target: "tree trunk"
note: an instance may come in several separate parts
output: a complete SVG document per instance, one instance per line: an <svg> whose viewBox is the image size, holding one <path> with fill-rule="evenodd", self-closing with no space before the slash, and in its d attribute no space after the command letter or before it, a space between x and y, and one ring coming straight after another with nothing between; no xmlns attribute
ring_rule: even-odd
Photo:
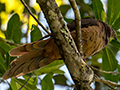
<svg viewBox="0 0 120 90"><path fill-rule="evenodd" d="M80 56L80 54L77 49L75 44L66 25L65 26L64 20L60 11L55 1L53 0L37 0L37 2L40 6L50 27L52 34L56 44L59 48L60 53L65 63L66 64L69 71L73 80L75 83L75 89L73 90L92 90L92 88L90 86L91 81L93 80L94 74L92 70L83 60Z"/></svg>

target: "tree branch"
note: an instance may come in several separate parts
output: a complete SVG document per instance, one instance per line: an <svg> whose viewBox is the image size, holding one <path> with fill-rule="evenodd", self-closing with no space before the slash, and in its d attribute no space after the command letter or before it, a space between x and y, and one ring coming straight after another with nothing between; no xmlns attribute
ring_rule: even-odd
<svg viewBox="0 0 120 90"><path fill-rule="evenodd" d="M13 43L3 39L4 38L0 38L0 41L4 42L10 45L19 46L19 44Z"/></svg>
<svg viewBox="0 0 120 90"><path fill-rule="evenodd" d="M33 14L32 12L24 1L25 0L20 0L25 7L29 13L36 21L49 35L50 33L48 31L39 21Z"/></svg>
<svg viewBox="0 0 120 90"><path fill-rule="evenodd" d="M83 58L84 58L83 51L82 39L81 26L81 18L79 10L75 1L76 0L69 0L70 3L73 9L75 16L76 30L76 45L78 49L78 50L80 53L82 57Z"/></svg>
<svg viewBox="0 0 120 90"><path fill-rule="evenodd" d="M111 74L120 74L120 72L107 71L101 70L92 66L90 66L91 68L97 71L109 74L113 73Z"/></svg>
<svg viewBox="0 0 120 90"><path fill-rule="evenodd" d="M38 41L42 40L53 35L49 34L39 39Z"/></svg>
<svg viewBox="0 0 120 90"><path fill-rule="evenodd" d="M56 0L37 0L37 2L40 6L50 27L52 34L56 44L59 48L60 53L65 63L66 64L69 71L73 80L75 83L75 90L92 90L92 87L91 89L90 84L93 79L94 74L92 70L82 59L79 52L78 51L74 42L67 27L68 26L66 26L61 13L59 10L59 9L55 1Z"/></svg>
<svg viewBox="0 0 120 90"><path fill-rule="evenodd" d="M82 45L77 45L78 49L77 51L77 49L75 44L66 25L65 24L62 16L57 5L56 4L54 0L37 0L37 2L40 6L43 11L44 14L50 27L52 34L52 35L54 39L56 44L59 48L60 53L65 63L66 64L69 71L74 82L75 82L75 86L74 90L92 90L91 86L90 88L90 83L93 81L101 82L105 84L111 88L115 90L117 90L111 86L120 88L120 85L116 83L106 80L100 78L96 75L94 75L94 73L90 67L85 63L81 57L79 52L78 51L79 49L80 51L83 49L80 49ZM73 8L76 16L77 31L76 32L78 31L78 36L77 34L78 41L76 42L81 42L81 38L78 37L81 37L80 27L81 25L79 17L79 12L77 12L77 6L78 5L74 6L75 4L74 0L72 0L68 0L71 1L71 5L73 4ZM34 16L27 6L25 6L29 13ZM37 22L38 20L34 18ZM28 78L27 83L29 80ZM22 0L21 0L21 1L25 2ZM72 4L72 1L74 2Z"/></svg>
<svg viewBox="0 0 120 90"><path fill-rule="evenodd" d="M96 75L94 75L94 81L101 82L108 86L109 87L113 89L112 86L115 87L116 87L120 88L120 84L118 84L114 82L107 80L102 79L100 78ZM116 89L115 88L115 90L116 90Z"/></svg>

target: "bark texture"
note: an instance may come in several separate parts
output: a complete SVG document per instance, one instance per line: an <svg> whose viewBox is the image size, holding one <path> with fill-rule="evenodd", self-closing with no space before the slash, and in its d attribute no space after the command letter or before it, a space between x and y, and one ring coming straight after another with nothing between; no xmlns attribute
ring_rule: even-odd
<svg viewBox="0 0 120 90"><path fill-rule="evenodd" d="M68 31L67 27L64 22L62 15L55 1L53 0L37 0L37 2L40 6L50 27L51 31L53 35L53 37L55 41L55 42L59 48L60 52L61 55L64 60L65 64L66 64L69 71L71 75L73 80L75 83L75 90L92 90L92 87L91 89L90 84L93 79L94 74L91 68L84 62L80 56L80 53L78 51L72 38L69 31Z"/></svg>

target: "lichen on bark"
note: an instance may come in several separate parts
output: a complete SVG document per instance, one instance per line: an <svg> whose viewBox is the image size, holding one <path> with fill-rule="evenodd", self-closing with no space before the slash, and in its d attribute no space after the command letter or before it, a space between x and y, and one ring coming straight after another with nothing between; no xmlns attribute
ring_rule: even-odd
<svg viewBox="0 0 120 90"><path fill-rule="evenodd" d="M70 73L72 78L75 83L75 90L92 90L92 87L91 89L90 84L93 78L94 74L92 70L82 59L79 52L78 51L74 42L74 40L73 40L67 27L65 24L64 20L60 11L55 1L56 0L37 0L37 1L41 8L50 27L50 29L51 31L56 44L59 48L60 53Z"/></svg>

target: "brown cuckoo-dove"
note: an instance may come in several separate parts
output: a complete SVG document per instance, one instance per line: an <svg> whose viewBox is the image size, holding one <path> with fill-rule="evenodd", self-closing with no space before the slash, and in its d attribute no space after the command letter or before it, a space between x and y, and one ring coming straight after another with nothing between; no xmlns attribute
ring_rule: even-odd
<svg viewBox="0 0 120 90"><path fill-rule="evenodd" d="M13 77L13 76L17 77L23 75L27 73L29 73L35 70L45 66L54 61L55 60L62 59L61 54L60 56L59 50L57 46L54 42L54 40L51 36L51 38L44 40L39 40L35 42L30 43L22 45L11 50L10 50L9 54L12 56L19 56L18 58L14 59L11 63L11 67L8 71L7 70L3 76L3 79L7 79ZM110 39L111 38L115 38L116 34L115 32L110 26L103 22L102 21L89 18L85 18L81 20L81 25L83 45L83 50L84 58L87 58L93 55L102 49L109 43ZM72 36L75 41L76 36L76 32L75 29L76 25L75 24L75 20L67 25L69 30L70 30Z"/></svg>

